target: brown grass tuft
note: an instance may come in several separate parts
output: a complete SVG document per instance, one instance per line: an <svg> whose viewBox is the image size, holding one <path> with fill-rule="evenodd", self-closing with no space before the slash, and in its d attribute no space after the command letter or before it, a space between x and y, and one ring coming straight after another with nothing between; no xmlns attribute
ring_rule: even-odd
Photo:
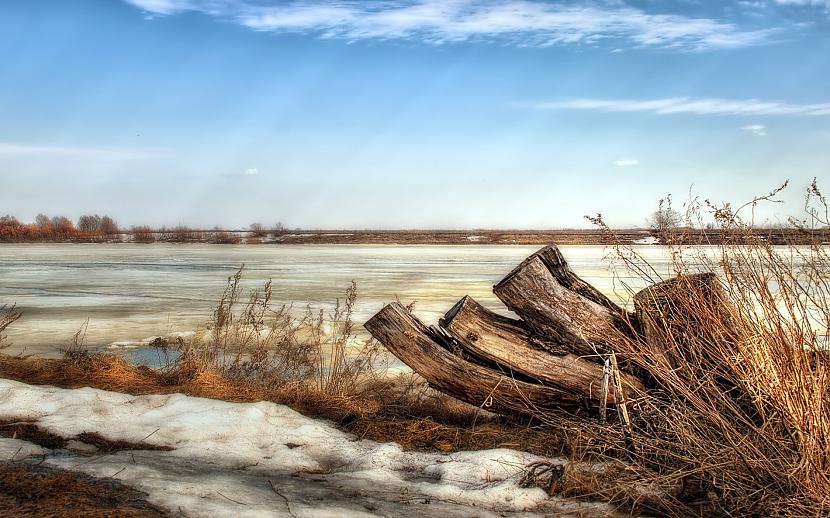
<svg viewBox="0 0 830 518"><path fill-rule="evenodd" d="M0 512L10 512L4 516L13 516L23 518L66 516L81 518L107 518L115 516L129 518L158 518L168 516L163 510L148 503L145 499L146 495L110 479L98 479L59 469L22 462L18 463L0 462Z"/></svg>
<svg viewBox="0 0 830 518"><path fill-rule="evenodd" d="M622 492L625 507L635 504L673 516L824 516L830 511L830 310L830 258L827 246L818 239L809 245L776 247L753 232L752 220L744 221L732 207L709 205L721 235L733 235L740 246L720 245L714 257L683 245L683 228L671 237L674 274L706 273L718 275L714 290L699 290L697 284L703 277L681 277L673 283L686 289L672 293L650 291L639 295L642 310L633 325L645 331L645 340L614 336L612 348L623 358L647 372L652 382L649 390L628 402L633 424L628 435L620 424L581 426L606 457L626 460L626 478L636 487L651 488L638 496ZM631 249L619 246L617 255L628 269L648 281L659 280L659 273ZM814 182L808 197L808 213L814 226L828 227L827 206ZM574 480L573 488L608 494L601 480ZM779 189L745 206L752 209L759 201L774 201ZM612 490L623 490L627 484L614 483ZM691 216L701 207L692 205Z"/></svg>

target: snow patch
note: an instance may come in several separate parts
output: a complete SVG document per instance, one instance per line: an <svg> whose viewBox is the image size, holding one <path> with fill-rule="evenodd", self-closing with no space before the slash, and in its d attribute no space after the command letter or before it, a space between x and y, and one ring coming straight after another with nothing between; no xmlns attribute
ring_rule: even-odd
<svg viewBox="0 0 830 518"><path fill-rule="evenodd" d="M0 460L20 460L32 456L41 456L46 454L50 451L42 447L23 440L8 438L0 438Z"/></svg>
<svg viewBox="0 0 830 518"><path fill-rule="evenodd" d="M636 239L632 241L632 244L643 245L652 245L659 244L659 239L654 236L647 236L645 237Z"/></svg>
<svg viewBox="0 0 830 518"><path fill-rule="evenodd" d="M82 457L49 452L46 463L100 477L114 477L149 494L149 501L175 511L180 509L188 516L465 516L499 516L506 513L530 516L553 512L585 513L587 506L603 515L610 511L607 507L549 498L541 489L517 487L524 465L542 458L528 453L505 449L442 454L403 451L399 444L360 440L339 430L327 422L310 419L282 405L266 402L236 403L185 396L180 394L135 396L86 388L71 390L0 380L0 419L33 420L48 431L69 438L83 432L97 432L105 437L172 447L173 451L138 451ZM0 452L10 457L27 442L0 439ZM43 454L35 445L22 456Z"/></svg>

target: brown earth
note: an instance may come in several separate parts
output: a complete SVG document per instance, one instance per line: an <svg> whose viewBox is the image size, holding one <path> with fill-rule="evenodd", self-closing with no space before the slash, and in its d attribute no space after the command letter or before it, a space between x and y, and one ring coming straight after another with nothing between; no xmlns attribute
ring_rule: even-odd
<svg viewBox="0 0 830 518"><path fill-rule="evenodd" d="M128 518L157 518L169 516L165 511L148 503L145 494L111 479L101 479L25 461L21 462L0 462L0 517L33 518L52 517L95 518L123 517Z"/></svg>

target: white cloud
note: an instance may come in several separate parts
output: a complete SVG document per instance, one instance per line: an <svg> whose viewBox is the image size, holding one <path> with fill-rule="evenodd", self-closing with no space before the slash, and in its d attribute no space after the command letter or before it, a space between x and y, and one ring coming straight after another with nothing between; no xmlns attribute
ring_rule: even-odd
<svg viewBox="0 0 830 518"><path fill-rule="evenodd" d="M124 0L127 2L147 12L163 15L169 15L197 8L196 5L188 0Z"/></svg>
<svg viewBox="0 0 830 518"><path fill-rule="evenodd" d="M628 167L640 166L640 161L636 159L619 159L614 162L615 166L623 168Z"/></svg>
<svg viewBox="0 0 830 518"><path fill-rule="evenodd" d="M774 0L774 3L781 5L800 6L804 6L821 7L830 9L830 0Z"/></svg>
<svg viewBox="0 0 830 518"><path fill-rule="evenodd" d="M752 134L756 136L761 136L759 137L767 136L767 128L765 125L757 124L742 126L741 129L742 130Z"/></svg>
<svg viewBox="0 0 830 518"><path fill-rule="evenodd" d="M141 149L97 148L62 146L49 146L4 142L0 142L0 157L62 157L99 160L137 160L150 158L159 155L159 150Z"/></svg>
<svg viewBox="0 0 830 518"><path fill-rule="evenodd" d="M256 176L260 174L260 172L258 168L249 168L241 172L242 176Z"/></svg>
<svg viewBox="0 0 830 518"><path fill-rule="evenodd" d="M418 40L432 44L468 41L499 41L514 45L539 47L561 44L593 44L601 41L626 42L636 47L674 48L688 50L746 47L766 41L775 31L771 29L743 30L732 24L711 19L665 14L652 14L619 2L609 3L557 4L533 0L382 0L368 1L346 0L317 0L265 4L251 0L124 0L148 12L160 15L170 15L186 11L196 11L231 20L255 30L279 33L310 33L325 38L337 38L349 40L374 39Z"/></svg>
<svg viewBox="0 0 830 518"><path fill-rule="evenodd" d="M535 108L549 110L587 110L607 112L643 112L664 115L673 114L720 115L748 115L830 116L830 103L804 104L797 104L775 101L765 101L754 99L738 100L711 98L701 98L677 97L649 100L580 99L540 103L534 105Z"/></svg>

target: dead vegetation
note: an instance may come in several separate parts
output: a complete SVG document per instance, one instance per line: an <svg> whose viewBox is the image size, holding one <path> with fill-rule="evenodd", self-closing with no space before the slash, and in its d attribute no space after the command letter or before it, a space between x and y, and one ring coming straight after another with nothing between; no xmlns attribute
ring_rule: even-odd
<svg viewBox="0 0 830 518"><path fill-rule="evenodd" d="M26 462L0 462L0 510L4 515L23 518L69 516L81 518L108 518L114 516L129 518L158 518L168 516L163 510L148 503L145 499L145 495L112 479L98 479L72 472Z"/></svg>
<svg viewBox="0 0 830 518"><path fill-rule="evenodd" d="M22 317L22 313L16 310L16 306L4 304L0 306L0 351L8 347L7 338L4 331L11 325Z"/></svg>
<svg viewBox="0 0 830 518"><path fill-rule="evenodd" d="M154 445L149 443L110 439L103 436L96 432L83 432L73 437L64 437L45 430L32 421L22 421L6 422L0 421L0 437L4 437L22 440L50 449L65 449L69 447L72 441L78 441L89 446L94 446L98 452L111 453L122 451L150 450L163 451L171 451L170 447Z"/></svg>
<svg viewBox="0 0 830 518"><path fill-rule="evenodd" d="M719 245L714 255L686 245L681 228L672 238L672 273L679 276L675 282L689 284L671 294L646 290L633 297L643 307L659 306L660 311L639 311L637 325L646 332L646 341L623 333L612 337L609 348L647 374L650 386L629 400L630 428L615 419L606 424L572 421L591 442L587 452L626 463L610 480L590 470L566 470L557 486L562 495L601 496L627 508L678 516L825 516L830 510L830 320L830 259L827 246L821 240L779 248L752 234L752 217L744 219L741 213L764 201L775 202L778 189L741 207L689 204L686 219L694 218L708 208L723 235L735 235L742 246ZM810 229L796 220L792 228L810 230L830 226L827 205L814 181L808 193L806 207ZM630 247L616 247L615 256L628 271L651 283L664 279ZM700 290L686 274L715 273L719 278L716 291Z"/></svg>

